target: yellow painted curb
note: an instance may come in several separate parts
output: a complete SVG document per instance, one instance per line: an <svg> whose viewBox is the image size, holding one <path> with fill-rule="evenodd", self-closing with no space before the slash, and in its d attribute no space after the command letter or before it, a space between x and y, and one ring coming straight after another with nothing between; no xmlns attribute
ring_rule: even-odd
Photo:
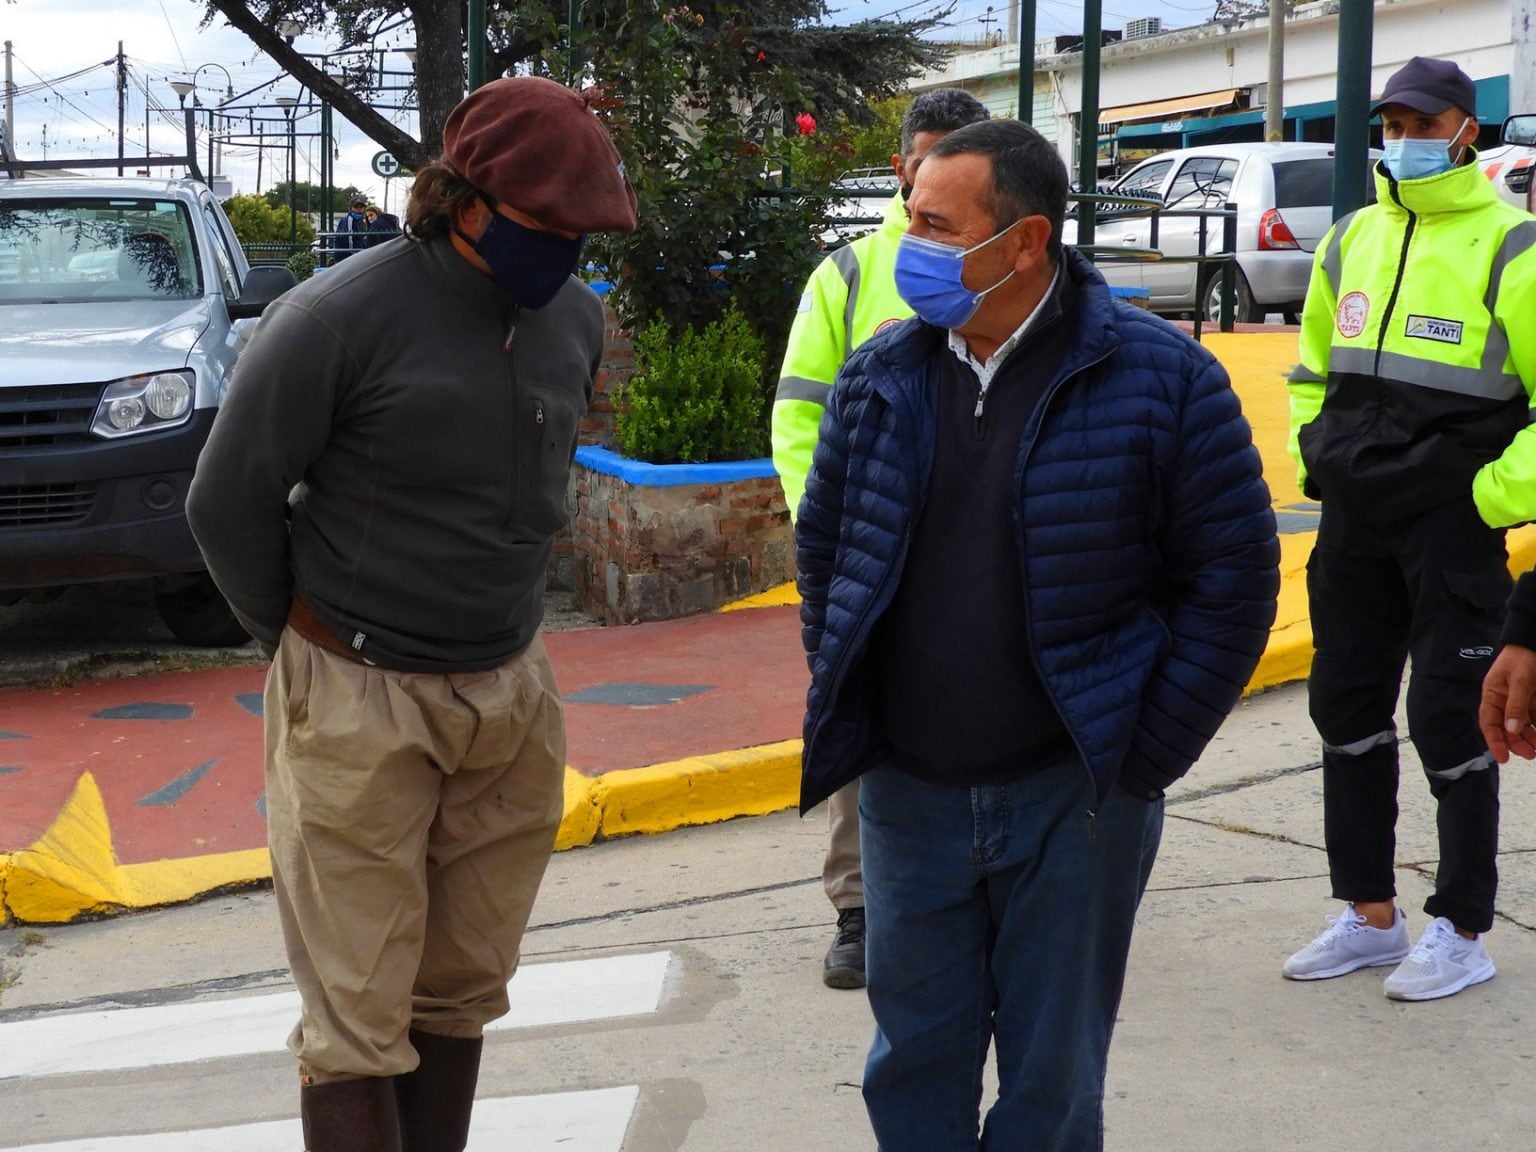
<svg viewBox="0 0 1536 1152"><path fill-rule="evenodd" d="M117 863L107 811L93 776L82 774L71 796L46 833L31 848L0 856L0 926L15 921L30 923L63 923L87 916L156 907L185 901L222 888L270 881L271 861L266 848L128 865ZM555 844L556 851L589 845L600 839L648 833L783 810L798 803L801 741L792 740L735 751L691 758L589 778L566 768L564 813Z"/></svg>
<svg viewBox="0 0 1536 1152"><path fill-rule="evenodd" d="M794 806L799 798L801 740L793 740L615 772L587 780L574 813L572 807L573 779L584 779L567 770L567 817L556 840L557 849L590 844L597 840L626 835L658 833L685 826L713 823L742 816L762 815Z"/></svg>
<svg viewBox="0 0 1536 1152"><path fill-rule="evenodd" d="M751 596L725 604L718 611L725 612L748 609L800 604L800 600L794 581L789 581Z"/></svg>
<svg viewBox="0 0 1536 1152"><path fill-rule="evenodd" d="M118 864L113 847L108 813L92 774L81 775L72 794L44 835L30 848L7 855L0 871L0 895L3 899L3 919L52 924L128 908L145 908L180 902L223 887L270 879L270 858L264 849L128 865Z"/></svg>

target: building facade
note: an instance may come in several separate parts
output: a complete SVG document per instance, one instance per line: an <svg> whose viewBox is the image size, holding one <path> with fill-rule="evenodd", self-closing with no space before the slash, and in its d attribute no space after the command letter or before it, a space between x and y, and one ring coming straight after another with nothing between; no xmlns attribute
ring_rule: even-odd
<svg viewBox="0 0 1536 1152"><path fill-rule="evenodd" d="M1099 135L1100 173L1107 176L1156 151L1206 144L1262 140L1267 93L1269 17L1261 16L1121 39L1101 47ZM1514 30L1535 0L1396 0L1375 0L1371 92L1379 92L1388 77L1415 54L1454 59L1475 80L1484 147L1496 142L1500 124L1511 111L1536 111L1523 106L1528 87L1522 74L1529 48L1523 35L1518 53ZM1339 0L1296 4L1285 26L1284 139L1332 141L1337 83ZM1075 172L1082 71L1080 50L1055 51L1057 41L1042 41L1036 45L1032 123L1054 142ZM1019 101L1019 45L1012 43L952 57L945 67L927 72L911 85L913 91L956 85L974 93L997 115L1015 116Z"/></svg>

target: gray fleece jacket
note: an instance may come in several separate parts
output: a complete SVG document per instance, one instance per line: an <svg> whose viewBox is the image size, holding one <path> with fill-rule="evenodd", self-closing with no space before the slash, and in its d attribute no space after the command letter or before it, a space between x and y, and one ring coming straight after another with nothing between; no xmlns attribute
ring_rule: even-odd
<svg viewBox="0 0 1536 1152"><path fill-rule="evenodd" d="M197 468L188 501L188 518L215 581L251 634L268 650L275 648L296 591L343 641L383 667L422 672L470 671L502 664L531 641L539 625L552 536L564 525L569 467L603 347L603 310L593 291L573 277L545 309L519 311L491 280L461 258L446 239L422 243L399 239L363 253L295 288L270 306L240 361Z"/></svg>

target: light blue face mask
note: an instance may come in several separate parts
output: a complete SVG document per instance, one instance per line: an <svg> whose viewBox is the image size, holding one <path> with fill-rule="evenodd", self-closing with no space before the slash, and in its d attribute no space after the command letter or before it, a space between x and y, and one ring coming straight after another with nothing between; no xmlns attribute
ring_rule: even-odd
<svg viewBox="0 0 1536 1152"><path fill-rule="evenodd" d="M1396 181L1423 179L1440 175L1452 169L1456 162L1450 155L1450 148L1469 122L1468 117L1450 139L1432 138L1402 138L1383 141L1383 164ZM1458 148L1457 155L1458 160L1462 150Z"/></svg>
<svg viewBox="0 0 1536 1152"><path fill-rule="evenodd" d="M1016 221L992 237L966 250L907 234L900 237L895 269L895 282L899 294L921 319L938 327L954 329L962 326L972 318L986 296L1011 278L1017 269L1012 270L997 283L979 293L965 287L962 280L963 265L967 256L999 239L1020 222Z"/></svg>

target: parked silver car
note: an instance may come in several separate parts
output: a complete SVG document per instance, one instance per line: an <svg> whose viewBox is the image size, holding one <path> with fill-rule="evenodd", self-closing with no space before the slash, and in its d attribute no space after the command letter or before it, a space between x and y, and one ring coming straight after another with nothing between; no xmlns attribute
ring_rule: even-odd
<svg viewBox="0 0 1536 1152"><path fill-rule="evenodd" d="M156 602L171 631L185 643L212 645L242 642L245 635L208 577L183 511L193 469L252 325L267 303L296 282L287 268L249 268L227 218L207 187L193 181L104 178L0 179L0 378L0 603L77 583L147 578L155 581Z"/></svg>
<svg viewBox="0 0 1536 1152"><path fill-rule="evenodd" d="M1303 306L1315 248L1332 224L1333 144L1290 142L1215 145L1165 152L1142 162L1109 187L1112 193L1160 200L1166 210L1218 208L1229 201L1237 205L1237 229L1234 314L1240 322L1260 322L1269 313L1298 314ZM1112 285L1147 289L1150 309L1163 314L1192 313L1197 307L1208 320L1219 319L1220 283L1213 266L1203 275L1196 263L1160 260L1101 263L1100 270ZM1169 216L1158 219L1156 246L1152 242L1152 219L1146 215L1129 215L1100 210L1094 243L1131 249L1155 249L1167 257L1196 256L1201 226L1207 229L1206 252L1222 251L1222 220ZM1375 198L1367 170L1360 175L1370 200ZM1069 220L1065 240L1076 242L1075 221ZM1370 164L1381 155L1373 149Z"/></svg>

